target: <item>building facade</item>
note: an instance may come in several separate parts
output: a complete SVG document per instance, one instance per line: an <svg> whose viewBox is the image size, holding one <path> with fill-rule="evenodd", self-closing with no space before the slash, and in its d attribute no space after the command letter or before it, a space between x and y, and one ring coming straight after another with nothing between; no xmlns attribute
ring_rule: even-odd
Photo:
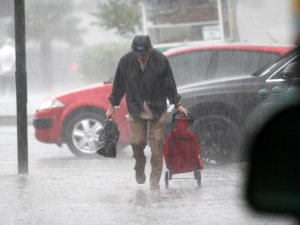
<svg viewBox="0 0 300 225"><path fill-rule="evenodd" d="M154 43L166 43L190 41L225 41L231 39L232 29L233 29L230 16L234 8L230 5L232 1L226 0L188 0L184 1L176 0L143 0L143 18L144 32L150 35Z"/></svg>

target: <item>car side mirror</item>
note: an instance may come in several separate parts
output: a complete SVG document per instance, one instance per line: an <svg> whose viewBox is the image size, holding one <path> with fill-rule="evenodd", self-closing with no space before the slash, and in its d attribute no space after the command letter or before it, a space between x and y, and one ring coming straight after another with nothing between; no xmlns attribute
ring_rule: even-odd
<svg viewBox="0 0 300 225"><path fill-rule="evenodd" d="M284 68L284 69L281 74L282 79L284 79L286 81L293 82L291 83L299 82L300 80L300 63L298 62L294 62L289 64Z"/></svg>
<svg viewBox="0 0 300 225"><path fill-rule="evenodd" d="M247 185L247 199L251 206L255 209L263 212L289 214L300 217L300 141L299 137L300 133L300 104L284 109L269 119L252 140L249 146L249 171Z"/></svg>

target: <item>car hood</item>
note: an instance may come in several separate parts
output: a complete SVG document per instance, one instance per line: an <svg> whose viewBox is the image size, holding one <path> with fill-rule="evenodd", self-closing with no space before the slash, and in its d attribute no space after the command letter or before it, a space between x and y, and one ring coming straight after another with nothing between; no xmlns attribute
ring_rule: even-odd
<svg viewBox="0 0 300 225"><path fill-rule="evenodd" d="M107 89L111 88L112 84L113 83L105 83L101 82L101 83L90 85L72 90L56 94L50 97L52 98L63 99L68 97L72 95L84 96L89 95L89 96L98 95L103 92L106 92L103 90L102 92L101 89Z"/></svg>
<svg viewBox="0 0 300 225"><path fill-rule="evenodd" d="M252 75L241 75L243 76L238 76L222 78L210 80L206 81L198 82L191 84L178 87L178 92L181 94L189 93L195 91L199 92L200 91L206 92L206 93L210 91L219 92L228 92L233 91L237 89L242 89L250 86L255 85L259 82L259 78L251 76Z"/></svg>

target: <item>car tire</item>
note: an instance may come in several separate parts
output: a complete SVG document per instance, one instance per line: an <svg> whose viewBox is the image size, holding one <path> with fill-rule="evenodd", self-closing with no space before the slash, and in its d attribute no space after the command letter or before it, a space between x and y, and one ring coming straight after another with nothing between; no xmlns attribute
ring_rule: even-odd
<svg viewBox="0 0 300 225"><path fill-rule="evenodd" d="M66 125L65 134L67 144L71 152L75 155L81 157L95 157L97 148L98 138L101 131L104 128L105 122L104 116L97 112L90 111L86 111L76 115L71 118Z"/></svg>
<svg viewBox="0 0 300 225"><path fill-rule="evenodd" d="M240 150L240 145L239 128L235 122L224 116L214 115L216 116L205 116L198 119L194 122L194 129L197 134L200 141L201 155L202 160L209 163L216 164L228 164L240 162L241 157Z"/></svg>

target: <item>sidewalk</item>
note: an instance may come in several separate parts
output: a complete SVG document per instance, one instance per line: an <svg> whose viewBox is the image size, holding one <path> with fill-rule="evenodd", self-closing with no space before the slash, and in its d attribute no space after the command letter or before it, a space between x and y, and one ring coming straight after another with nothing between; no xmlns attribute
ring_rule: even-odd
<svg viewBox="0 0 300 225"><path fill-rule="evenodd" d="M16 115L9 115L3 116L5 115L0 115L0 126L12 126L16 125L17 121L16 123L17 118ZM31 115L27 117L27 119L28 125L32 125L33 123L33 115L32 117Z"/></svg>
<svg viewBox="0 0 300 225"><path fill-rule="evenodd" d="M16 125L16 114L17 116L16 101L15 96L9 96L5 95L7 96L1 96L0 103L0 125L3 126L9 126ZM38 95L36 96L29 96L27 106L28 124L32 124L33 118L33 116L35 112L44 98L44 96L40 96Z"/></svg>

